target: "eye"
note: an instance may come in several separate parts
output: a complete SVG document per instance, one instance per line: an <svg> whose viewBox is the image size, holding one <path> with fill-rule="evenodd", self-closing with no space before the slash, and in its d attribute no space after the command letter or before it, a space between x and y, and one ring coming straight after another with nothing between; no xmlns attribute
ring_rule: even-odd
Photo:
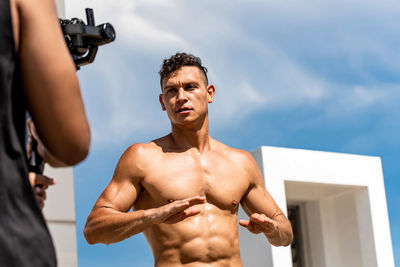
<svg viewBox="0 0 400 267"><path fill-rule="evenodd" d="M165 93L167 94L171 94L176 92L178 90L176 88L170 87L171 88L167 88Z"/></svg>
<svg viewBox="0 0 400 267"><path fill-rule="evenodd" d="M185 89L186 87L186 90L195 89L197 88L197 85L195 84L190 84L186 85Z"/></svg>

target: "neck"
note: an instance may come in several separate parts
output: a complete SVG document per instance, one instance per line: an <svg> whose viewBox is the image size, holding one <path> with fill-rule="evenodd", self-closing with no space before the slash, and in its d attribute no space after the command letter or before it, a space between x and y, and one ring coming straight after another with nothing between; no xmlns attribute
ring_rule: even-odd
<svg viewBox="0 0 400 267"><path fill-rule="evenodd" d="M193 148L197 149L200 154L210 149L210 139L209 132L208 115L200 124L194 126L192 125L189 126L185 125L177 125L171 124L172 128L172 133L171 133L174 143L179 147L184 149L188 149Z"/></svg>

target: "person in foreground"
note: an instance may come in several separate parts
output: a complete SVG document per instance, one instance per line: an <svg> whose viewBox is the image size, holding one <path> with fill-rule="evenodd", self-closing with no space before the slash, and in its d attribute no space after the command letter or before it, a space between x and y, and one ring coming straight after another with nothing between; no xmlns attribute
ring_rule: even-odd
<svg viewBox="0 0 400 267"><path fill-rule="evenodd" d="M249 216L249 220L240 220L239 224L253 233L263 233L272 245L285 247L291 243L293 236L290 223L264 187L262 176L255 161L248 152L231 148L209 137L208 104L213 102L215 87L208 83L206 71L199 58L183 53L179 53L164 61L160 74L162 93L159 97L162 110L166 111L170 120L172 130L170 134L145 144L133 144L122 154L111 181L97 201L87 220L84 232L85 237L89 244L100 243L108 244L118 242L138 233L143 232L153 252L155 266L242 266L239 248L237 214L240 203Z"/></svg>
<svg viewBox="0 0 400 267"><path fill-rule="evenodd" d="M90 134L74 64L67 47L58 21L54 0L0 0L0 172L0 266L37 267L57 266L54 247L40 208L44 203L46 187L55 183L52 179L33 173L28 173L28 165L25 146L26 120L26 111L29 111L37 130L38 152L51 166L69 166L77 164L85 158L89 150ZM43 188L33 188L40 184Z"/></svg>

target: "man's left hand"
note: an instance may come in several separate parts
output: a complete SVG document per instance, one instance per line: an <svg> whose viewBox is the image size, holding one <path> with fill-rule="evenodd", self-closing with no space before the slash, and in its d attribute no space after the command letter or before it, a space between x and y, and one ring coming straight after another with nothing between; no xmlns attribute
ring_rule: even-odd
<svg viewBox="0 0 400 267"><path fill-rule="evenodd" d="M244 227L245 227L251 232L257 234L262 232L266 234L269 234L274 232L277 231L277 222L268 217L263 214L261 214L253 213L250 218L249 220L239 220L239 224Z"/></svg>

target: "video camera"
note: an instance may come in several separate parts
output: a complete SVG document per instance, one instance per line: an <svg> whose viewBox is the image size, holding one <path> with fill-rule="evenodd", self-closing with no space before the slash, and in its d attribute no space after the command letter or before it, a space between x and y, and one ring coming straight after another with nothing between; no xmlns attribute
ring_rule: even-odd
<svg viewBox="0 0 400 267"><path fill-rule="evenodd" d="M67 19L58 19L67 45L76 67L78 71L81 66L89 64L93 62L97 53L99 46L107 44L115 40L116 34L113 26L109 23L105 23L95 26L95 22L93 10L90 8L85 8L86 13L87 25L82 20L77 18ZM33 139L31 151L28 159L29 165L29 171L37 173L43 173L44 165L43 160L37 151L37 142Z"/></svg>
<svg viewBox="0 0 400 267"><path fill-rule="evenodd" d="M68 47L77 68L79 70L80 66L92 63L94 60L99 46L110 43L115 40L116 36L115 30L110 23L106 23L95 26L95 22L93 10L89 8L85 8L86 13L87 23L86 25L82 20L77 18L67 19L59 19L60 24Z"/></svg>

